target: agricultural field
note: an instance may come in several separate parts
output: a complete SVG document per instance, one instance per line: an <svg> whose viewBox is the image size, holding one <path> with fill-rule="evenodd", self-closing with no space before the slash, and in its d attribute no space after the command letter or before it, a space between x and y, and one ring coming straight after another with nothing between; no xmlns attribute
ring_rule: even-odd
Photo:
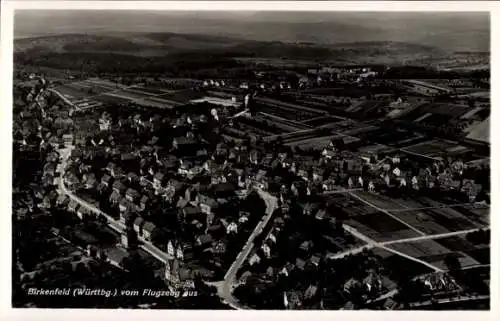
<svg viewBox="0 0 500 321"><path fill-rule="evenodd" d="M66 84L54 88L69 100L74 101L82 99L87 98L91 95L87 92L89 91L84 91L70 84Z"/></svg>
<svg viewBox="0 0 500 321"><path fill-rule="evenodd" d="M386 104L388 103L374 100L368 100L366 101L362 101L346 109L347 112L352 113L361 113L366 114L372 112Z"/></svg>
<svg viewBox="0 0 500 321"><path fill-rule="evenodd" d="M467 137L468 138L474 140L476 140L489 143L490 141L490 120L488 117L486 120L480 123L471 129Z"/></svg>
<svg viewBox="0 0 500 321"><path fill-rule="evenodd" d="M106 104L120 104L129 103L130 101L131 100L122 97L114 96L111 94L104 94L100 95L93 97L93 99Z"/></svg>
<svg viewBox="0 0 500 321"><path fill-rule="evenodd" d="M298 147L302 149L307 149L311 148L317 150L321 150L327 146L333 138L337 138L342 136L339 135L335 135L331 136L327 136L317 137L306 138L298 140L289 141L284 145L292 147Z"/></svg>
<svg viewBox="0 0 500 321"><path fill-rule="evenodd" d="M173 101L161 100L157 98L145 98L138 100L134 101L136 104L147 107L164 108L171 109L181 104Z"/></svg>
<svg viewBox="0 0 500 321"><path fill-rule="evenodd" d="M477 245L479 244L474 244L467 240L465 236L454 236L451 237L435 240L440 244L446 247L452 251L461 252L470 257L478 263L475 264L490 264L490 244L485 244Z"/></svg>
<svg viewBox="0 0 500 321"><path fill-rule="evenodd" d="M139 91L145 93L143 94L159 95L171 92L172 91L157 89L153 88L149 88L138 86L133 86L126 88L129 90Z"/></svg>
<svg viewBox="0 0 500 321"><path fill-rule="evenodd" d="M342 118L331 116L321 116L317 117L302 121L303 124L315 127L335 123L343 120Z"/></svg>
<svg viewBox="0 0 500 321"><path fill-rule="evenodd" d="M473 207L468 205L464 205L459 207L439 208L434 207L446 205L427 199L421 199L417 200L411 199L391 199L364 192L356 192L356 194L374 206L386 210L399 219L425 234L439 234L472 229L485 227L489 225L489 209ZM381 212L374 214L372 210L369 214L352 215L353 227L357 228L360 232L376 240L394 240L399 238L403 238L417 236L414 231L410 229L400 222Z"/></svg>
<svg viewBox="0 0 500 321"><path fill-rule="evenodd" d="M446 270L445 258L450 255L457 257L462 267L467 267L482 264L467 254L466 248L461 248L465 240L459 237L455 237L444 242L441 240L424 240L416 242L397 244L390 245L388 247L413 257L420 259L433 265L441 269ZM474 247L470 252L476 250Z"/></svg>
<svg viewBox="0 0 500 321"><path fill-rule="evenodd" d="M464 105L441 103L425 103L415 108L402 116L403 119L409 121L416 121L427 114L436 115L434 116L441 119L445 119L448 121L453 120L458 118L464 114L471 108L466 105Z"/></svg>
<svg viewBox="0 0 500 321"><path fill-rule="evenodd" d="M364 235L376 241L380 242L396 240L407 238L418 237L419 234L397 221L383 213L378 214L371 214L360 216L356 218L347 220L346 223L351 226Z"/></svg>
<svg viewBox="0 0 500 321"><path fill-rule="evenodd" d="M403 151L408 152L412 154L417 154L426 157L432 158L443 157L447 153L451 153L451 154L459 152L466 151L467 149L466 147L459 145L455 143L442 140L437 139L428 141L405 147Z"/></svg>
<svg viewBox="0 0 500 321"><path fill-rule="evenodd" d="M143 99L151 97L149 94L142 93L138 91L129 90L127 89L123 89L125 90L113 91L115 92L108 94L114 96L122 97L126 99L132 100Z"/></svg>
<svg viewBox="0 0 500 321"><path fill-rule="evenodd" d="M396 287L395 281L411 278L433 272L433 270L426 266L417 262L412 261L408 259L381 248L374 248L372 253L381 260L383 268L382 272L384 276L383 280L383 284L387 284L388 291Z"/></svg>

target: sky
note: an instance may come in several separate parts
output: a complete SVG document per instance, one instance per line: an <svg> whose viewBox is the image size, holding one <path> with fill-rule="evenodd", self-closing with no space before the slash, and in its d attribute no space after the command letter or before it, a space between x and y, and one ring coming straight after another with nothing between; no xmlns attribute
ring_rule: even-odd
<svg viewBox="0 0 500 321"><path fill-rule="evenodd" d="M117 11L106 10L92 11L43 10L33 11L22 10L15 13L14 33L16 38L65 33L100 33L123 32L165 32L219 35L255 40L292 42L303 41L331 44L335 43L369 41L399 41L439 47L439 48L459 51L489 51L490 35L490 21L488 13L446 12L375 12L265 12L233 11L229 12Z"/></svg>

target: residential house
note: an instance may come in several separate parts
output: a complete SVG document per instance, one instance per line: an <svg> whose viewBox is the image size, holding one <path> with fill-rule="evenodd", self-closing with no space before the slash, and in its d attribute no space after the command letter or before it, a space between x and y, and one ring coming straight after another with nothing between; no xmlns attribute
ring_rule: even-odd
<svg viewBox="0 0 500 321"><path fill-rule="evenodd" d="M269 245L265 242L264 242L261 247L261 249L266 257L266 258L270 258L271 256L271 249Z"/></svg>
<svg viewBox="0 0 500 321"><path fill-rule="evenodd" d="M252 267L255 263L256 264L260 263L261 260L259 256L255 253L250 257L249 262L249 263Z"/></svg>
<svg viewBox="0 0 500 321"><path fill-rule="evenodd" d="M151 237L153 233L153 232L156 228L156 226L154 223L147 221L145 221L143 225L143 238L147 241L151 241Z"/></svg>
<svg viewBox="0 0 500 321"><path fill-rule="evenodd" d="M317 211L315 217L318 220L322 220L326 218L324 217L328 214L327 213L325 209L321 209Z"/></svg>
<svg viewBox="0 0 500 321"><path fill-rule="evenodd" d="M341 310L354 310L356 307L352 301L348 301Z"/></svg>
<svg viewBox="0 0 500 321"><path fill-rule="evenodd" d="M313 266L318 267L321 261L321 258L319 254L316 254L310 257L309 261Z"/></svg>
<svg viewBox="0 0 500 321"><path fill-rule="evenodd" d="M107 173L113 176L114 178L114 171L117 166L115 163L111 162L106 166L106 169Z"/></svg>
<svg viewBox="0 0 500 321"><path fill-rule="evenodd" d="M304 296L304 300L309 300L316 296L318 288L318 286L316 285L310 284L306 290L305 289Z"/></svg>
<svg viewBox="0 0 500 321"><path fill-rule="evenodd" d="M118 191L113 190L113 191L110 196L109 199L110 204L114 205L118 205L119 204L122 197L121 196Z"/></svg>
<svg viewBox="0 0 500 321"><path fill-rule="evenodd" d="M75 201L72 199L71 199L68 204L68 210L69 212L76 213L79 207L79 204Z"/></svg>
<svg viewBox="0 0 500 321"><path fill-rule="evenodd" d="M142 230L144 222L144 220L143 218L139 216L134 220L133 227L134 231L139 235L142 235Z"/></svg>
<svg viewBox="0 0 500 321"><path fill-rule="evenodd" d="M56 205L62 207L67 207L70 200L67 195L59 195L58 199L57 197Z"/></svg>
<svg viewBox="0 0 500 321"><path fill-rule="evenodd" d="M167 262L165 266L165 272L164 276L166 281L174 288L178 289L179 288L188 289L194 287L194 281L193 283L194 274L192 270L181 266L180 261L176 259L172 259Z"/></svg>
<svg viewBox="0 0 500 321"><path fill-rule="evenodd" d="M226 245L223 241L219 240L212 243L211 250L214 254L224 254L226 251Z"/></svg>
<svg viewBox="0 0 500 321"><path fill-rule="evenodd" d="M200 193L197 197L200 208L203 213L208 214L212 213L218 206L218 202L213 198L209 196Z"/></svg>
<svg viewBox="0 0 500 321"><path fill-rule="evenodd" d="M124 198L121 198L119 204L119 208L120 212L122 212L129 211L131 208L131 203L128 199Z"/></svg>
<svg viewBox="0 0 500 321"><path fill-rule="evenodd" d="M82 219L87 216L91 214L91 212L85 207L79 207L76 212L78 217L81 219Z"/></svg>
<svg viewBox="0 0 500 321"><path fill-rule="evenodd" d="M209 246L212 242L213 240L211 235L209 234L205 234L198 236L195 241L197 246L202 247Z"/></svg>
<svg viewBox="0 0 500 321"><path fill-rule="evenodd" d="M140 194L135 189L129 188L126 191L125 195L126 199L130 201L130 202L134 202L139 198Z"/></svg>
<svg viewBox="0 0 500 321"><path fill-rule="evenodd" d="M113 191L115 191L121 195L126 191L126 186L120 181L115 181L113 184L112 189L113 187Z"/></svg>
<svg viewBox="0 0 500 321"><path fill-rule="evenodd" d="M302 294L298 291L288 291L284 292L284 305L286 309L299 309L302 305Z"/></svg>
<svg viewBox="0 0 500 321"><path fill-rule="evenodd" d="M190 206L185 206L182 210L183 219L188 222L190 222L197 219L197 220L201 220L206 215L198 208L200 207L188 205Z"/></svg>
<svg viewBox="0 0 500 321"><path fill-rule="evenodd" d="M183 175L189 175L193 174L192 170L193 166L193 163L190 161L184 160L180 160L180 164L178 170L178 174Z"/></svg>
<svg viewBox="0 0 500 321"><path fill-rule="evenodd" d="M196 153L196 152L199 148L199 143L195 138L182 136L183 137L178 137L174 138L172 144L172 148L178 150L188 152L188 151Z"/></svg>
<svg viewBox="0 0 500 321"><path fill-rule="evenodd" d="M175 256L178 260L183 261L184 259L184 251L183 247L179 244L178 244L176 249Z"/></svg>
<svg viewBox="0 0 500 321"><path fill-rule="evenodd" d="M127 174L127 180L131 183L138 183L140 178L139 177L135 172L131 172Z"/></svg>
<svg viewBox="0 0 500 321"><path fill-rule="evenodd" d="M104 174L101 179L101 183L105 185L106 187L110 187L108 186L110 185L112 181L112 177L110 175L106 174Z"/></svg>
<svg viewBox="0 0 500 321"><path fill-rule="evenodd" d="M295 269L295 265L289 262L287 262L283 267L279 273L280 274L285 276L289 276L294 270Z"/></svg>
<svg viewBox="0 0 500 321"><path fill-rule="evenodd" d="M162 187L164 183L164 179L165 175L161 172L157 172L154 176L153 181L153 185L155 189L158 189Z"/></svg>
<svg viewBox="0 0 500 321"><path fill-rule="evenodd" d="M300 270L303 271L305 269L306 263L305 261L299 258L296 259L295 267Z"/></svg>
<svg viewBox="0 0 500 321"><path fill-rule="evenodd" d="M176 256L175 255L175 250L174 243L171 241L173 240L169 240L167 244L167 254L171 256L172 257Z"/></svg>
<svg viewBox="0 0 500 321"><path fill-rule="evenodd" d="M380 277L374 273L370 273L363 281L363 284L369 292L378 292L382 290L382 281Z"/></svg>
<svg viewBox="0 0 500 321"><path fill-rule="evenodd" d="M233 222L229 223L226 227L226 233L229 234L233 233L236 234L238 233L238 227L237 223Z"/></svg>
<svg viewBox="0 0 500 321"><path fill-rule="evenodd" d="M84 188L87 189L91 189L95 187L97 182L96 179L95 175L94 173L90 173L88 174L84 174L83 176Z"/></svg>
<svg viewBox="0 0 500 321"><path fill-rule="evenodd" d="M120 213L120 223L126 226L128 226L133 225L136 215L133 213L129 211L124 211Z"/></svg>
<svg viewBox="0 0 500 321"><path fill-rule="evenodd" d="M386 310L392 310L396 309L399 305L397 302L390 298L384 302L383 307Z"/></svg>
<svg viewBox="0 0 500 321"><path fill-rule="evenodd" d="M124 248L129 249L135 248L137 245L138 244L137 235L132 229L128 229L123 233L121 235L121 243Z"/></svg>
<svg viewBox="0 0 500 321"><path fill-rule="evenodd" d="M349 293L356 287L358 287L360 286L360 282L357 280L353 278L351 278L346 282L344 284L344 288L343 286L344 292Z"/></svg>
<svg viewBox="0 0 500 321"><path fill-rule="evenodd" d="M140 200L140 208L141 210L145 210L147 207L149 203L149 199L148 196L144 195L143 194Z"/></svg>

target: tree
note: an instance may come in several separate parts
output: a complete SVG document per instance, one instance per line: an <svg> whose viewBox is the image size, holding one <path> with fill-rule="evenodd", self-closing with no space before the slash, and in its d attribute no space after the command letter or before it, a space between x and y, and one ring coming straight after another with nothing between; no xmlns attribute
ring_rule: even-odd
<svg viewBox="0 0 500 321"><path fill-rule="evenodd" d="M160 228L155 228L157 229L154 229L151 236L151 240L153 244L158 245L164 244L166 243L167 235L166 231L164 229Z"/></svg>

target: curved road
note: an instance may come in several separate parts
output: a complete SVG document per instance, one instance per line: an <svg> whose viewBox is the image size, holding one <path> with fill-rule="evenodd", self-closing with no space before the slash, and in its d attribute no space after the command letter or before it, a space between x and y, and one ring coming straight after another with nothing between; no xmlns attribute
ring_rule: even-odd
<svg viewBox="0 0 500 321"><path fill-rule="evenodd" d="M236 284L236 274L254 247L254 239L261 234L265 227L270 221L277 206L277 198L262 190L258 190L258 193L265 202L266 206L266 210L265 214L252 233L249 237L246 243L234 262L232 264L225 275L224 280L220 282L210 283L215 286L216 286L219 297L227 304L236 309L248 309L233 296L232 292Z"/></svg>

